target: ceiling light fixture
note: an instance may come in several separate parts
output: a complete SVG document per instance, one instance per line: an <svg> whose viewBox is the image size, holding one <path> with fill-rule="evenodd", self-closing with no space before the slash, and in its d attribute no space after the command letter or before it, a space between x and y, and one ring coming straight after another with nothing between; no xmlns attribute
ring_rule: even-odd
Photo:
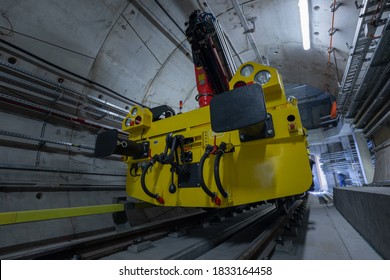
<svg viewBox="0 0 390 280"><path fill-rule="evenodd" d="M306 50L310 49L310 42L309 23L309 15L308 4L308 0L299 0L298 7L299 5L300 14L301 30L303 42L303 46L304 50Z"/></svg>

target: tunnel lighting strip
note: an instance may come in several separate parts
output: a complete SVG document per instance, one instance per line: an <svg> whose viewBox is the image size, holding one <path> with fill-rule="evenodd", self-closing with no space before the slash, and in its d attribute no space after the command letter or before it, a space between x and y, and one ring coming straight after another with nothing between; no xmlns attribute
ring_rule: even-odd
<svg viewBox="0 0 390 280"><path fill-rule="evenodd" d="M299 5L298 3L300 14L301 30L303 42L303 46L304 50L309 50L310 48L310 42L309 23L309 15L308 4L308 0L299 0Z"/></svg>
<svg viewBox="0 0 390 280"><path fill-rule="evenodd" d="M110 204L106 205L85 206L81 207L61 208L50 209L36 210L23 211L11 212L4 212L0 213L0 225L6 225L19 223L41 221L46 220L66 218L81 216L101 214L108 213L119 212L124 211L124 204Z"/></svg>

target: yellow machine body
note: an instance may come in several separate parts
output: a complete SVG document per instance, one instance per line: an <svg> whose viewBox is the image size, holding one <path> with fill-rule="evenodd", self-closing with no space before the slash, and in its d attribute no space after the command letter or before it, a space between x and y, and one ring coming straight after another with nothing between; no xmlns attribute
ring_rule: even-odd
<svg viewBox="0 0 390 280"><path fill-rule="evenodd" d="M181 186L177 175L174 173L173 180L177 190L173 193L168 191L172 181L170 165L164 165L157 162L147 171L145 182L149 190L153 193L157 193L165 200L162 204L145 193L141 186L140 171L129 169L150 160L150 158L134 159L130 157L123 157L129 166L126 188L128 195L137 199L162 206L205 207L228 207L300 194L308 190L312 182L312 177L307 150L307 144L305 132L300 118L296 99L291 98L287 102L281 78L276 69L250 62L241 66L230 82L230 90L239 82L243 82L247 84L254 83L256 73L267 70L270 75L269 81L262 85L265 103L268 114L272 115L273 122L274 136L268 138L244 142L240 141L240 135L238 130L220 133L213 132L211 125L209 105L189 112L152 122L152 113L148 109L137 106L131 108L129 113L122 125L122 130L129 133L129 140L137 142L149 141L150 156L163 152L166 144L165 140L168 133L183 135L187 140L184 149L192 153L192 164L198 164L207 145L219 145L224 141L227 145L229 151L224 154L220 161L219 171L221 183L228 194L226 198L220 195L214 179L214 165L215 155L211 154L205 161L203 171L204 181L208 188L222 199L220 205L210 198L198 184L191 186ZM241 75L243 67L249 65L253 68L250 74ZM129 122L134 121L138 118L138 122L129 127Z"/></svg>

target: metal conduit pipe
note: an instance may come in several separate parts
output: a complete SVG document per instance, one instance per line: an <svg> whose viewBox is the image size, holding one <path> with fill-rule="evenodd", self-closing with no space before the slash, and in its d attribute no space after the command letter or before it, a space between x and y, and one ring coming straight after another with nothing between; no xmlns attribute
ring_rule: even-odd
<svg viewBox="0 0 390 280"><path fill-rule="evenodd" d="M103 100L89 94L86 95L87 99L88 99L94 102L99 103L99 104L109 108L114 109L122 113L127 114L128 112L129 111L107 101Z"/></svg>
<svg viewBox="0 0 390 280"><path fill-rule="evenodd" d="M23 74L20 74L12 69L7 68L2 66L0 61L0 70L3 75L0 76L0 81L1 81L7 84L15 86L32 91L32 92L40 94L44 96L49 97L53 100L57 101L64 98L64 90L59 91L60 87L58 85L49 87L45 85L42 85L39 81L33 80L27 77ZM74 100L73 103L75 105L78 103Z"/></svg>
<svg viewBox="0 0 390 280"><path fill-rule="evenodd" d="M96 128L115 129L114 127L102 124L98 122L95 122L88 120L54 109L28 101L15 97L4 94L0 92L0 101L3 100L13 105L32 110L38 112L42 113L46 113L50 112L52 116L53 116L69 121L80 124L86 126L94 127Z"/></svg>
<svg viewBox="0 0 390 280"><path fill-rule="evenodd" d="M361 108L361 112L365 112L364 113L359 113L355 118L353 122L356 123L356 126L359 127L366 121L368 117L370 117L377 112L377 107L381 105L385 101L384 99L388 94L390 90L390 80L387 80L386 84L383 87L374 99L375 100L371 100L371 98L368 98ZM366 110L365 107L369 104L370 104L368 108Z"/></svg>
<svg viewBox="0 0 390 280"><path fill-rule="evenodd" d="M126 97L105 86L101 84L81 76L73 72L61 67L42 58L22 48L15 45L0 38L0 43L4 44L24 54L28 55L28 56L37 60L44 63L49 66L59 70L72 76L89 83L90 84L98 87L107 91L111 94L122 99L134 104L147 108L147 107L140 103L136 101Z"/></svg>
<svg viewBox="0 0 390 280"><path fill-rule="evenodd" d="M76 192L105 191L125 191L124 185L85 185L87 184L73 186L75 185L48 186L39 186L35 184L33 185L18 184L16 185L6 185L0 184L0 188L1 192L58 192L62 192L69 191L73 192L78 191Z"/></svg>
<svg viewBox="0 0 390 280"><path fill-rule="evenodd" d="M374 94L373 93L373 92L371 84L375 82L374 81L366 78L372 75L375 75L376 69L368 68L368 69L362 83L360 84L354 97L349 106L349 108L346 114L347 117L352 117L357 115L361 106L364 101L362 97L364 96L364 98L370 98L370 95ZM367 92L369 91L368 97L367 96ZM371 81L369 82L366 81Z"/></svg>
<svg viewBox="0 0 390 280"><path fill-rule="evenodd" d="M96 106L91 103L85 102L85 96L82 96L72 97L73 94L70 96L63 94L67 92L61 88L62 92L60 98L53 92L43 90L39 88L44 86L37 84L40 87L32 86L25 82L20 82L16 80L6 77L0 75L0 80L10 85L28 90L28 92L23 92L24 95L26 93L37 98L36 94L58 100L62 100L58 102L60 103L66 106L73 105L71 106L74 110L78 110L78 105L82 105L85 107L92 107L93 110L102 112L104 114L109 115L114 118L121 120L125 117L118 114L104 109ZM110 103L100 100L100 102L94 102L100 104L102 103L108 106L104 107L110 107ZM121 108L120 112L128 113L128 112ZM44 100L49 101L49 100L43 98ZM20 78L20 79L27 80L27 79ZM65 105L65 102L69 104ZM42 97L37 96L41 99ZM89 97L87 95L87 100Z"/></svg>
<svg viewBox="0 0 390 280"><path fill-rule="evenodd" d="M242 25L246 33L248 39L253 49L258 60L261 64L264 64L264 62L257 45L254 37L252 33L250 33L250 29L244 15L240 6L240 5L237 0L231 0L232 3L234 7Z"/></svg>
<svg viewBox="0 0 390 280"><path fill-rule="evenodd" d="M8 131L2 130L0 130L0 135L3 135L11 137L24 139L29 140L37 141L40 142L66 146L68 147L72 147L81 148L89 150L93 150L95 149L94 147L82 144L74 144L70 142L62 141L49 140L47 139L30 136L23 134Z"/></svg>
<svg viewBox="0 0 390 280"><path fill-rule="evenodd" d="M375 147L374 150L376 152L377 152L382 149L387 148L389 145L390 147L390 139L387 140L381 144Z"/></svg>
<svg viewBox="0 0 390 280"><path fill-rule="evenodd" d="M86 96L86 98L98 103L113 110L119 111L120 112L126 114L128 113L128 110L122 108L118 106L107 101L102 100L96 97L89 94L83 94L69 87L62 84L60 88L66 92L64 93L67 93L75 95L80 98L84 99ZM4 62L0 61L0 66L2 66L6 69L22 74L48 84L54 87L58 86L55 81L48 79L38 75L32 73L26 70Z"/></svg>
<svg viewBox="0 0 390 280"><path fill-rule="evenodd" d="M364 130L366 131L376 123L377 123L378 118L384 114L385 113L389 111L390 111L390 98L385 105L376 113L374 117L373 116L367 125L363 128L363 132Z"/></svg>
<svg viewBox="0 0 390 280"><path fill-rule="evenodd" d="M100 173L94 172L85 171L69 170L63 170L46 168L38 167L40 168L32 167L19 166L10 165L6 165L0 164L0 169L6 170L27 171L39 172L58 173L68 174L85 175L99 176L118 177L126 177L126 174L118 173L119 174L114 173L110 173L98 172Z"/></svg>
<svg viewBox="0 0 390 280"><path fill-rule="evenodd" d="M384 70L383 68L382 74L375 84L375 86L370 90L370 94L369 95L365 97L364 102L360 107L353 121L353 123L355 123L359 121L363 114L366 114L367 110L367 108L371 103L380 90L380 85L381 87L382 82L388 80L388 76L387 78L384 76L385 72L390 70L390 65L388 65ZM374 77L371 78L375 79Z"/></svg>
<svg viewBox="0 0 390 280"><path fill-rule="evenodd" d="M390 111L388 111L387 114L382 117L368 132L365 132L363 131L364 136L367 137L371 136L380 126L385 121L389 119L390 115Z"/></svg>
<svg viewBox="0 0 390 280"><path fill-rule="evenodd" d="M27 94L33 97L37 97L47 102L53 102L53 100L49 100L43 97L48 97L52 99L55 97L56 103L70 108L76 111L81 109L90 113L96 113L99 117L109 115L112 121L116 119L120 124L125 117L124 115L119 115L113 112L106 110L85 102L76 99L72 97L66 97L56 98L54 93L46 91L34 86L29 85L29 84L12 79L8 78L9 77L0 76L0 81L1 81L15 87L20 88L27 90L28 91L23 91L23 94ZM35 95L39 94L40 96Z"/></svg>

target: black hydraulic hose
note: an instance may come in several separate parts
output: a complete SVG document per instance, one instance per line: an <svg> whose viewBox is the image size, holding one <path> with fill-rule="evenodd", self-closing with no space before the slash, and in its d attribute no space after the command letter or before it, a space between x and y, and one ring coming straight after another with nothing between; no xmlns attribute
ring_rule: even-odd
<svg viewBox="0 0 390 280"><path fill-rule="evenodd" d="M149 196L155 199L159 198L158 197L158 195L153 193L149 191L145 183L145 177L148 169L152 166L153 166L154 162L152 159L142 170L141 181L141 185L144 192Z"/></svg>
<svg viewBox="0 0 390 280"><path fill-rule="evenodd" d="M213 146L209 145L206 148L205 152L202 156L199 163L198 172L198 179L202 188L205 193L213 199L217 198L217 194L210 191L206 185L204 180L203 173L203 168L205 160L209 157L210 154L213 149Z"/></svg>
<svg viewBox="0 0 390 280"><path fill-rule="evenodd" d="M165 138L166 143L165 148L163 154L163 155L167 155L168 151L169 148L172 142L172 133L170 133L166 135L166 140Z"/></svg>
<svg viewBox="0 0 390 280"><path fill-rule="evenodd" d="M149 190L146 185L145 181L145 177L148 169L152 166L153 166L156 160L155 158L152 158L148 163L142 170L141 179L141 185L144 192L150 197L156 199L159 203L164 204L164 199L157 194L157 193L155 194L150 191Z"/></svg>
<svg viewBox="0 0 390 280"><path fill-rule="evenodd" d="M177 141L177 137L173 137L170 149L171 150L167 158L168 162L166 163L170 163L174 162L175 156L175 151L177 147L176 146Z"/></svg>
<svg viewBox="0 0 390 280"><path fill-rule="evenodd" d="M160 155L159 162L163 164L172 164L174 161L174 154L176 147L177 137L173 137L172 134L173 133L171 133L167 135L166 140L166 144L164 152L161 154ZM168 155L168 153L169 149L170 151Z"/></svg>
<svg viewBox="0 0 390 280"><path fill-rule="evenodd" d="M134 104L140 105L141 107L148 108L150 108L136 101L126 97L115 91L103 85L86 78L73 72L61 67L42 58L36 55L35 55L28 51L11 43L4 40L0 38L0 42L9 46L23 53L28 55L33 58L45 63L50 66L62 71L73 76L85 81L91 84L99 87L104 89L121 98Z"/></svg>
<svg viewBox="0 0 390 280"><path fill-rule="evenodd" d="M224 198L228 198L229 195L225 190L222 185L220 178L219 170L220 162L221 157L224 155L226 148L226 143L222 142L219 147L219 149L215 159L214 166L214 175L216 184L219 191Z"/></svg>

